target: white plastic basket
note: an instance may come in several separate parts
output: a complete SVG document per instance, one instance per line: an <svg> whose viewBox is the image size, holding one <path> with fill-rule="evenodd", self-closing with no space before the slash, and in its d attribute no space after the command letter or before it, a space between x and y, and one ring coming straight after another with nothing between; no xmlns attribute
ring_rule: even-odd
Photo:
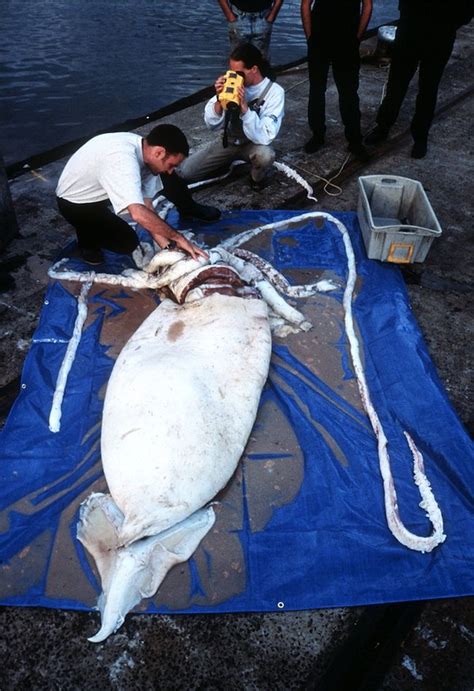
<svg viewBox="0 0 474 691"><path fill-rule="evenodd" d="M418 181L398 176L386 175L360 176L358 180L359 188L358 216L368 257L385 261L399 263L423 262L434 238L441 236L442 230L421 183Z"/></svg>

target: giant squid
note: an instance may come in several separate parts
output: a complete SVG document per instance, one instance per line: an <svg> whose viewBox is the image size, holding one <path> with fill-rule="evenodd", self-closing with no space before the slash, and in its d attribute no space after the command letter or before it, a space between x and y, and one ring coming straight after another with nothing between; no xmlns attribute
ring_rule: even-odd
<svg viewBox="0 0 474 691"><path fill-rule="evenodd" d="M325 281L305 286L292 286L265 261L238 246L264 229L277 230L299 221L321 218L341 232L348 261L347 283L344 293L345 324L360 395L377 440L388 525L394 536L408 548L428 553L445 539L441 514L424 471L422 458L412 439L406 435L414 463L414 477L434 530L428 538L414 535L401 523L387 449L388 443L370 398L352 320L352 294L356 277L354 256L347 229L337 218L321 212L306 213L281 222L258 227L226 241L209 252L209 258L191 259L178 250L161 250L141 269L119 279L98 275L96 280L157 289L164 299L135 332L120 353L108 384L103 413L101 445L102 463L110 494L93 493L81 507L77 536L95 560L103 589L98 604L103 621L99 632L89 640L99 642L118 629L127 613L144 598L154 595L172 565L188 560L215 522L212 500L231 478L242 455L254 423L263 386L267 378L271 352L271 327L280 334L312 328L303 315L280 296L300 297L334 288ZM91 282L90 276L63 275L57 270L50 275Z"/></svg>

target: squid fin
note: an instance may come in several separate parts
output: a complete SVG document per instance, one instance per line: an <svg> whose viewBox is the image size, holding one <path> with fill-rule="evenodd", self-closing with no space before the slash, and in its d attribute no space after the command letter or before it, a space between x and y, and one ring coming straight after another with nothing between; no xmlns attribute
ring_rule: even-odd
<svg viewBox="0 0 474 691"><path fill-rule="evenodd" d="M141 539L125 547L119 545L117 523L113 523L104 531L104 519L116 517L107 505L108 513L95 504L93 514L82 516L78 536L94 558L101 577L103 591L98 602L102 617L101 627L97 634L88 639L92 642L101 642L121 626L127 613L144 598L153 596L169 571L174 565L188 560L197 548L200 542L212 527L215 521L215 515L212 507L201 509L176 525L157 535ZM94 534L94 522L101 532ZM111 548L107 551L103 549L107 544Z"/></svg>

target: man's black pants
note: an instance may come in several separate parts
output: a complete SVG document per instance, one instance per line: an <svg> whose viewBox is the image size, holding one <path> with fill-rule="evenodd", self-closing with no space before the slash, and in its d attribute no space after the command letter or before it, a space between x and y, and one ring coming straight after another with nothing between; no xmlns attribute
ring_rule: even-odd
<svg viewBox="0 0 474 691"><path fill-rule="evenodd" d="M402 17L398 26L385 97L379 109L376 119L378 125L387 131L396 121L410 82L419 66L419 80L415 111L411 124L411 132L414 139L426 141L434 115L437 99L439 85L443 72L451 54L456 34L455 29L447 22L445 26L439 22L431 25L425 16L418 21L411 19L406 21Z"/></svg>
<svg viewBox="0 0 474 691"><path fill-rule="evenodd" d="M346 138L350 144L357 145L361 143L360 115L358 91L360 62L359 51L359 43L355 36L343 42L331 42L328 36L319 33L311 37L308 43L308 64L310 85L308 107L308 123L315 136L324 136L325 130L325 109L326 101L325 97L329 68L332 64L333 77L338 91L340 113L344 126Z"/></svg>
<svg viewBox="0 0 474 691"><path fill-rule="evenodd" d="M111 208L108 200L93 203L77 204L58 197L57 201L59 210L62 215L76 230L78 245L81 249L107 249L118 253L129 254L137 247L139 241L135 231L126 221L115 214ZM179 211L185 212L194 204L186 183L175 173L161 176L163 187L163 194L176 205Z"/></svg>
<svg viewBox="0 0 474 691"><path fill-rule="evenodd" d="M131 226L112 211L108 200L93 203L79 204L73 203L58 197L57 201L59 210L63 216L76 230L78 245L81 249L107 249L118 253L131 254L138 244L138 237Z"/></svg>

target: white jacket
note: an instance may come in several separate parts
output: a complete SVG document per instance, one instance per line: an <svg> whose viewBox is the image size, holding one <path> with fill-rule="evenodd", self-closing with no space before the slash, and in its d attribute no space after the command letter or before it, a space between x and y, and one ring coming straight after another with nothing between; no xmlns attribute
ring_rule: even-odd
<svg viewBox="0 0 474 691"><path fill-rule="evenodd" d="M244 134L253 144L269 145L278 134L284 114L285 91L278 83L273 83L267 94L258 114L249 108L247 112L241 116L241 120ZM217 96L213 96L207 103L205 107L204 118L206 125L211 129L217 129L223 127L225 114L217 115L214 109L214 105L217 100ZM251 103L261 95L269 83L269 78L264 78L259 84L245 88L246 103Z"/></svg>

